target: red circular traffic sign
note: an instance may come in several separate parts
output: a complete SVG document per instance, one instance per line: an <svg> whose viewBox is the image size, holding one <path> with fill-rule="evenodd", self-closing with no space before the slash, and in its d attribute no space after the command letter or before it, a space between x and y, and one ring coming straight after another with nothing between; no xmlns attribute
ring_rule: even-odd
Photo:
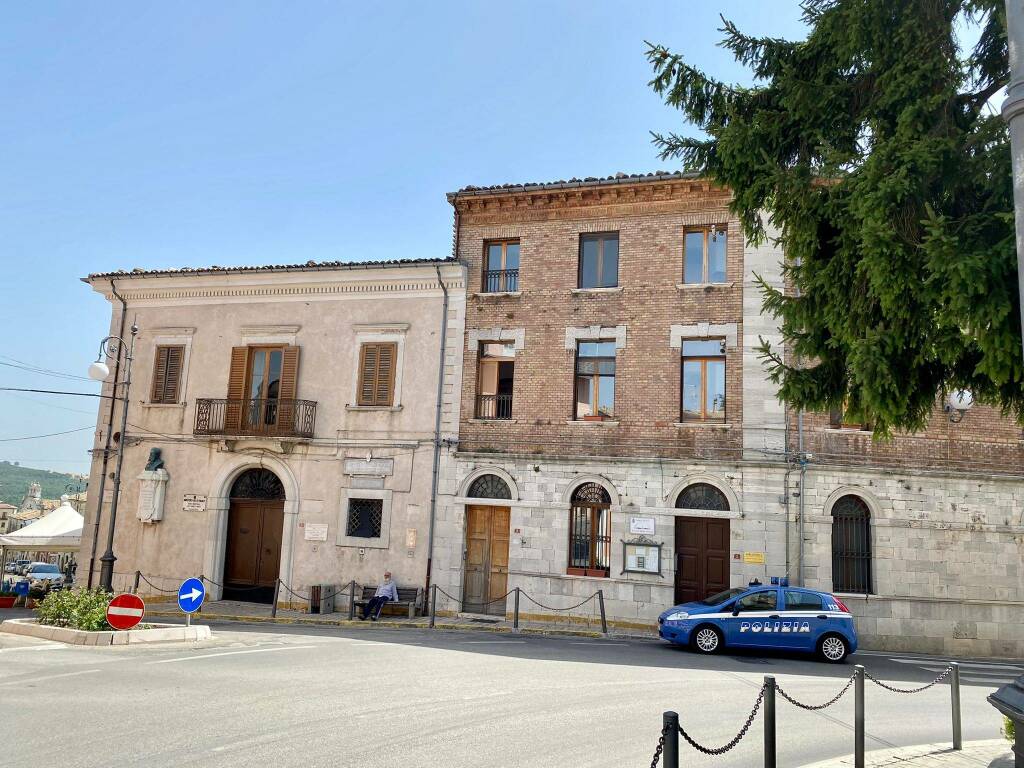
<svg viewBox="0 0 1024 768"><path fill-rule="evenodd" d="M145 605L143 600L135 595L126 593L118 595L111 600L106 611L106 620L111 627L117 630L128 630L140 623L145 613Z"/></svg>

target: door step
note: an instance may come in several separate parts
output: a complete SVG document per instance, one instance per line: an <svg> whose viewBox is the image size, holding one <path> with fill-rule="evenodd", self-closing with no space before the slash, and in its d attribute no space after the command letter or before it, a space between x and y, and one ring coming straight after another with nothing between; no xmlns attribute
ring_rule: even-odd
<svg viewBox="0 0 1024 768"><path fill-rule="evenodd" d="M484 623L493 624L502 623L505 619L501 616L463 612L457 613L457 617L461 619L466 619L475 623Z"/></svg>

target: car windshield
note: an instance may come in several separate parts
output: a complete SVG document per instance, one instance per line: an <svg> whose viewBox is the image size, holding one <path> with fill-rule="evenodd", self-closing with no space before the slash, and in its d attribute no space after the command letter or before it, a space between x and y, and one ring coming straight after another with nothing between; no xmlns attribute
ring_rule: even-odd
<svg viewBox="0 0 1024 768"><path fill-rule="evenodd" d="M32 571L33 574L48 573L59 574L60 570L54 565L48 564L39 565L33 566Z"/></svg>
<svg viewBox="0 0 1024 768"><path fill-rule="evenodd" d="M706 598L698 602L703 605L712 606L721 604L729 600L746 591L746 588L731 588Z"/></svg>

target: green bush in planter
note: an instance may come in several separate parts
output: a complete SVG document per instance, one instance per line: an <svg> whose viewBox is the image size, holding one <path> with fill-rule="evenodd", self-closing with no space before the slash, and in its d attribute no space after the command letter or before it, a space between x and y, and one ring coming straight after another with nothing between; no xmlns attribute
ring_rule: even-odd
<svg viewBox="0 0 1024 768"><path fill-rule="evenodd" d="M111 629L106 620L106 610L111 598L110 594L101 589L90 589L59 590L49 592L36 608L36 613L40 624L53 625L88 631L102 631Z"/></svg>
<svg viewBox="0 0 1024 768"><path fill-rule="evenodd" d="M1014 721L1009 718L1004 716L1004 727L1002 731L1005 738L1012 744L1015 738L1015 728Z"/></svg>

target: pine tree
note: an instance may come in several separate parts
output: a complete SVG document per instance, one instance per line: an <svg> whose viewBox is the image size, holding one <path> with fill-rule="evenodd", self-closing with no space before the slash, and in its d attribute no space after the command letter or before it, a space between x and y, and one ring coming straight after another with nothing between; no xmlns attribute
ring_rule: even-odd
<svg viewBox="0 0 1024 768"><path fill-rule="evenodd" d="M786 254L785 275L791 286L785 294L762 283L765 310L778 318L788 351L762 344L761 353L781 398L798 408L820 411L845 407L850 415L873 424L878 435L923 428L938 396L962 389L1024 421L1024 389L1008 130L988 101L1009 79L1003 0L809 0L801 5L810 32L804 41L751 37L723 18L723 45L753 74L753 87L726 85L695 68L661 45L650 45L646 54L655 72L651 86L706 137L654 134L663 159L674 158L733 191L732 207L750 240L758 242L774 231ZM977 44L964 51L956 33L969 24L979 36Z"/></svg>

